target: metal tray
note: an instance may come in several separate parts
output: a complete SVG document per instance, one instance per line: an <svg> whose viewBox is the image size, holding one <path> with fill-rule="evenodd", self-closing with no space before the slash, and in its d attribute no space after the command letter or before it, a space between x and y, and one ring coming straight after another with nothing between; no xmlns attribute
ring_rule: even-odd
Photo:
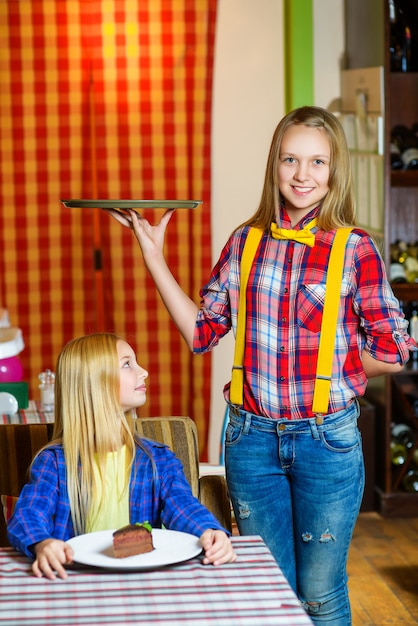
<svg viewBox="0 0 418 626"><path fill-rule="evenodd" d="M124 212L129 209L193 209L200 205L203 201L187 200L144 200L122 199L64 199L60 200L66 208L95 208L120 210Z"/></svg>

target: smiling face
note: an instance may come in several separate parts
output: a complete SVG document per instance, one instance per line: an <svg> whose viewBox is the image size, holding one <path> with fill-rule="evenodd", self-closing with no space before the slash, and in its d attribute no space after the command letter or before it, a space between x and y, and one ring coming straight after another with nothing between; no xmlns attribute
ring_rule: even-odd
<svg viewBox="0 0 418 626"><path fill-rule="evenodd" d="M319 204L329 191L330 160L331 154L330 142L324 128L309 127L302 124L296 124L288 128L284 133L281 144L278 169L278 179L279 189L289 216L293 225L297 224L300 220Z"/></svg>
<svg viewBox="0 0 418 626"><path fill-rule="evenodd" d="M148 376L148 372L138 365L135 354L131 347L124 341L120 339L117 343L117 349L120 373L120 400L122 408L124 412L144 405L146 401L146 386L145 381Z"/></svg>

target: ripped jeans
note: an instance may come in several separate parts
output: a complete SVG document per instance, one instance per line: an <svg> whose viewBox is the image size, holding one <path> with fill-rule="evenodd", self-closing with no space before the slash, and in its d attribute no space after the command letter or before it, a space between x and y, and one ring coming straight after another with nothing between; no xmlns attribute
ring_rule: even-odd
<svg viewBox="0 0 418 626"><path fill-rule="evenodd" d="M225 461L228 486L240 535L261 535L313 621L316 625L351 626L351 614L348 596L346 566L349 547L362 500L364 485L364 468L361 438L357 425L359 412L358 403L354 402L348 409L321 417L294 421L265 419L231 406L225 438Z"/></svg>

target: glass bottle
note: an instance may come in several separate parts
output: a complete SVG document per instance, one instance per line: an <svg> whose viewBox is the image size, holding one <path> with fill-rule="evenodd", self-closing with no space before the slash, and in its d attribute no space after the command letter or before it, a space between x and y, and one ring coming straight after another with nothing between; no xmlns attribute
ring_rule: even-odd
<svg viewBox="0 0 418 626"><path fill-rule="evenodd" d="M403 169L408 170L418 170L418 139L412 129L408 129L408 132L404 139L401 151L401 158L403 165Z"/></svg>
<svg viewBox="0 0 418 626"><path fill-rule="evenodd" d="M399 146L394 141L390 141L390 164L392 170L403 170L404 165L401 156L401 152Z"/></svg>
<svg viewBox="0 0 418 626"><path fill-rule="evenodd" d="M54 404L55 396L54 398L55 375L49 368L43 372L39 374L39 380L41 381L39 386L40 390L40 395L41 409L46 412L54 412Z"/></svg>
<svg viewBox="0 0 418 626"><path fill-rule="evenodd" d="M398 423L393 426L391 433L392 439L401 444L405 446L408 450L413 447L415 440L414 434L412 429L408 425L404 423Z"/></svg>
<svg viewBox="0 0 418 626"><path fill-rule="evenodd" d="M409 451L414 444L414 434L411 428L407 425L403 423L394 424L391 430L391 438L390 447L391 461L393 465L398 466L403 465L406 461Z"/></svg>
<svg viewBox="0 0 418 626"><path fill-rule="evenodd" d="M396 441L391 440L390 447L391 463L395 466L400 466L404 464L407 456L407 452L405 446L396 442Z"/></svg>
<svg viewBox="0 0 418 626"><path fill-rule="evenodd" d="M402 485L406 492L414 493L418 492L418 472L415 468L406 473L402 480Z"/></svg>
<svg viewBox="0 0 418 626"><path fill-rule="evenodd" d="M411 59L412 37L411 29L407 20L403 12L397 5L395 0L388 0L389 8L390 36L390 42L389 46L390 52L390 68L392 72L406 72L411 71Z"/></svg>
<svg viewBox="0 0 418 626"><path fill-rule="evenodd" d="M413 284L418 282L418 242L414 241L416 242L408 244L408 254L407 258L405 262L405 268L408 282Z"/></svg>
<svg viewBox="0 0 418 626"><path fill-rule="evenodd" d="M407 279L405 267L405 263L407 256L404 249L405 243L398 240L390 245L390 254L391 260L389 272L389 279L391 283L406 283Z"/></svg>
<svg viewBox="0 0 418 626"><path fill-rule="evenodd" d="M409 324L408 333L414 340L418 342L418 302L414 301L411 304L409 319ZM418 352L414 351L411 359L413 363L416 363L418 359Z"/></svg>
<svg viewBox="0 0 418 626"><path fill-rule="evenodd" d="M390 144L390 151L391 169L404 170L418 170L418 137L414 131L413 127L409 128L403 124L397 124L391 129Z"/></svg>

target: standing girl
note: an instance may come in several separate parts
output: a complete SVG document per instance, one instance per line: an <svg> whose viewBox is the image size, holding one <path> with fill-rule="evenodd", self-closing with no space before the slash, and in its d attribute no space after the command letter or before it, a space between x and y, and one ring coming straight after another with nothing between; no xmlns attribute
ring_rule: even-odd
<svg viewBox="0 0 418 626"><path fill-rule="evenodd" d="M57 361L55 389L55 417L53 441L37 455L32 463L30 481L22 490L13 515L8 525L8 536L10 544L34 559L32 568L35 575L54 579L56 572L62 579L67 577L64 565L73 559L73 550L66 541L75 535L107 529L116 529L128 524L147 521L153 526L182 531L198 536L205 552L204 562L216 565L234 561L236 557L226 532L209 511L193 496L180 462L167 447L155 442L134 438L133 429L135 409L145 404L147 371L138 365L134 351L125 341L113 334L98 333L74 339L64 347Z"/></svg>
<svg viewBox="0 0 418 626"><path fill-rule="evenodd" d="M242 253L252 226L263 231L250 269L245 302L246 308L241 390L242 401L231 403L230 384L225 386L225 397L230 406L225 445L226 476L240 533L262 535L315 624L349 625L351 621L346 569L348 550L362 498L364 483L364 469L360 434L357 427L359 409L356 397L364 395L368 377L400 371L414 346L406 331L407 324L389 285L381 257L368 233L355 227L355 211L349 153L343 130L336 117L319 107L302 107L286 115L276 128L271 145L260 204L253 217L235 230L226 244L206 286L202 288L200 309L182 290L170 272L163 255L164 234L173 211L168 211L154 227L131 210L129 219L113 212L115 219L133 229L147 265L164 302L190 349L199 354L212 349L231 328L236 334L239 306ZM338 228L353 227L345 249L342 277L333 295L339 299L335 338L328 342L328 350L333 350L328 407L319 413L313 405L326 280L331 248Z"/></svg>

